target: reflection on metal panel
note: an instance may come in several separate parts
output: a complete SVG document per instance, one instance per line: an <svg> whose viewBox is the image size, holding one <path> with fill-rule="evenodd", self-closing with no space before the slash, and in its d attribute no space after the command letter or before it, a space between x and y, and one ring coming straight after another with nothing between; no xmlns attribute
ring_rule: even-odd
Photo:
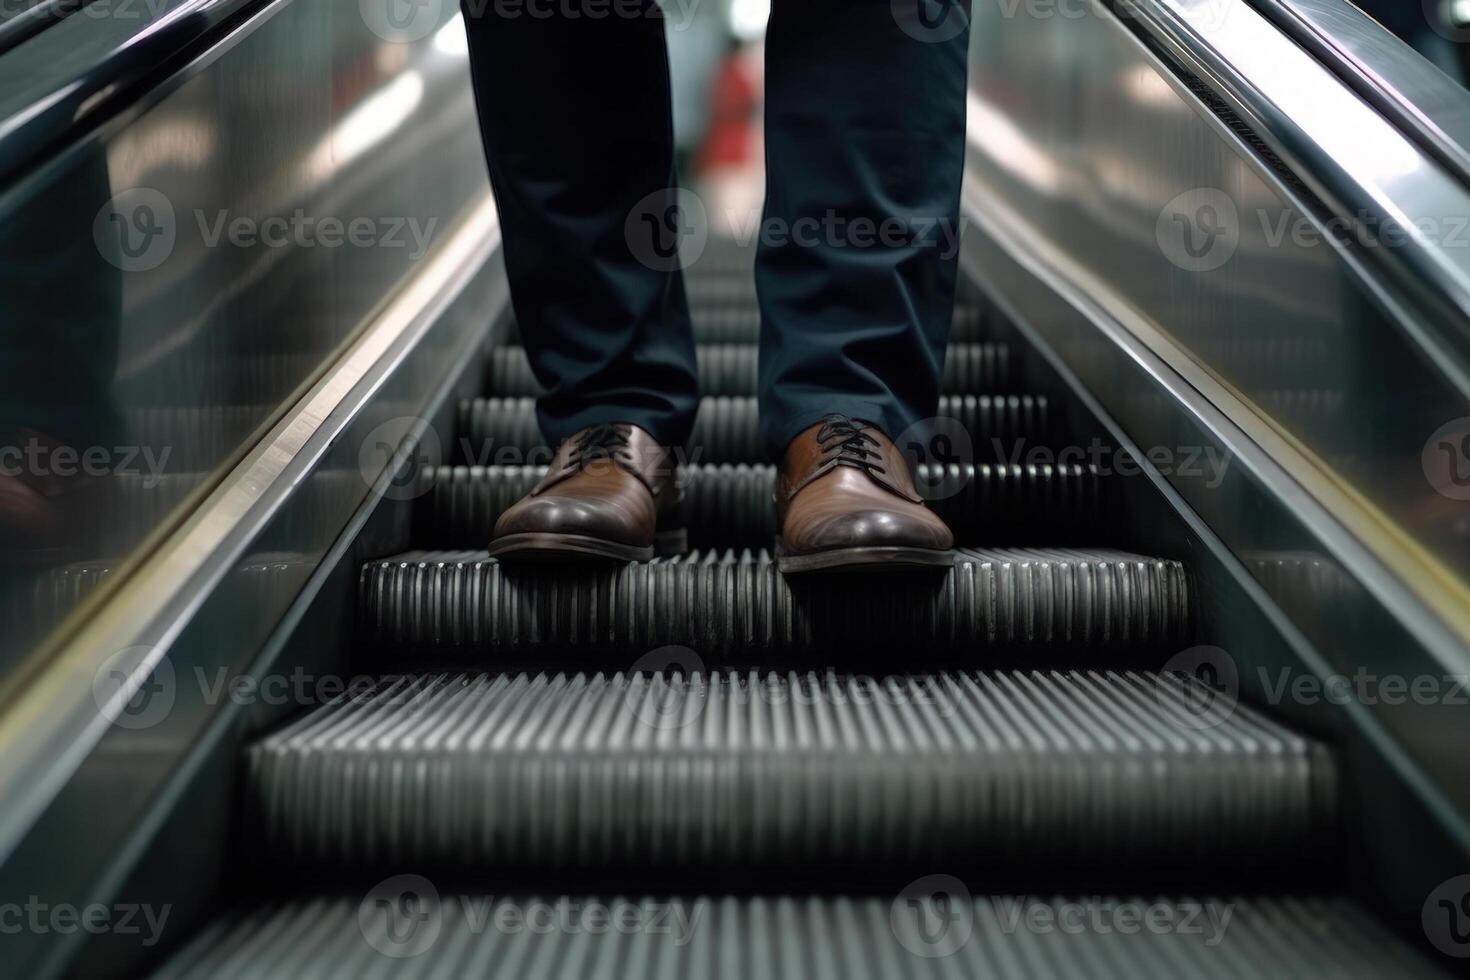
<svg viewBox="0 0 1470 980"><path fill-rule="evenodd" d="M1272 114L1264 98L1225 100L1218 78L1205 85L1164 65L1141 40L1164 33L1151 19L1128 25L1102 12L1080 17L1012 17L977 6L966 194L968 268L1139 453L1217 454L1219 479L1160 464L1154 478L1201 534L1200 567L1215 595L1236 597L1210 629L1238 662L1243 693L1315 726L1333 722L1392 778L1366 777L1349 809L1383 825L1385 842L1406 826L1460 855L1470 848L1470 795L1461 747L1470 736L1470 719L1454 697L1353 697L1334 702L1298 700L1279 678L1369 677L1389 684L1423 682L1446 694L1467 670L1465 598L1470 558L1470 401L1463 381L1466 304L1457 303L1456 271L1470 266L1470 207L1440 206L1464 198L1464 188L1402 136L1374 140L1388 123L1342 83L1309 120ZM1408 910L1442 879L1443 861L1411 862L1376 840L1354 871ZM1272 59L1255 56L1252 74L1234 79L1238 90L1328 74L1278 32ZM1290 171L1273 149L1298 122L1293 149L1301 152L1309 129L1355 127L1313 150L1321 165ZM1414 240L1387 237L1382 221L1365 233L1355 208L1331 210L1352 193L1416 227ZM1263 46L1272 38L1244 2L1220 0L1230 15L1201 36L1222 47L1234 28L1254 16L1253 38ZM1385 793L1408 793L1428 818L1409 823L1376 805ZM1447 275L1408 283L1398 275L1409 252ZM1158 0L1152 7L1210 7L1192 0Z"/></svg>
<svg viewBox="0 0 1470 980"><path fill-rule="evenodd" d="M424 257L487 193L457 15L410 41L388 39L371 29L357 4L291 3L261 19L251 33L143 113L95 132L0 198L0 523L0 602L10 627L0 639L0 671L6 671L55 628L67 604L127 569L138 548L229 468ZM112 569L110 577L77 570Z"/></svg>
<svg viewBox="0 0 1470 980"><path fill-rule="evenodd" d="M5 52L24 42L76 12L90 0L12 0L12 2L0 6L0 54Z"/></svg>
<svg viewBox="0 0 1470 980"><path fill-rule="evenodd" d="M1412 4L1404 5L1394 28L1415 39L1423 57L1357 6L1337 0L1257 0L1259 10L1311 51L1371 103L1402 126L1447 167L1458 172L1463 180L1470 175L1470 95L1459 81L1460 71L1448 63L1438 67L1426 58L1457 47L1444 34L1460 34L1456 29L1430 21L1434 14L1411 10ZM1393 0L1386 4L1380 0L1374 14L1381 17L1385 10L1399 5ZM1450 5L1441 3L1439 14Z"/></svg>
<svg viewBox="0 0 1470 980"><path fill-rule="evenodd" d="M1264 176L1244 144L1174 87L1127 29L1107 15L1014 19L982 6L973 65L971 190L1025 216L1025 232L1085 278L1166 333L1453 570L1470 574L1470 514L1426 475L1425 444L1446 424L1470 414L1466 399L1410 339L1384 300L1363 282L1331 236L1348 237L1354 250L1395 248L1387 233L1377 240L1347 221L1325 225L1308 195L1297 198L1289 174L1284 185ZM1354 166L1390 184L1411 181L1433 165L1403 140L1364 145L1359 132ZM1470 247L1470 213L1419 214L1441 248ZM1241 27L1247 12L1232 6L1229 28Z"/></svg>

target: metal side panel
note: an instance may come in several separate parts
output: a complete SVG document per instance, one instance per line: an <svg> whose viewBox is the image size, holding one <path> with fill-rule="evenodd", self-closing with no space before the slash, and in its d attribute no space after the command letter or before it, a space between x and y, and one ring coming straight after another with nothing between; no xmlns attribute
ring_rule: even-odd
<svg viewBox="0 0 1470 980"><path fill-rule="evenodd" d="M0 191L0 453L10 494L42 496L23 520L0 521L0 606L8 616L0 646L0 683L28 670L25 657L79 625L25 601L56 569L82 562L114 568L113 587L201 501L349 345L375 313L488 197L460 21L446 19L437 32L409 44L379 36L355 5L274 0L243 23L227 18L218 44L183 65L147 57L173 33L220 29L222 2L127 3L86 7L0 61L0 78L22 56L60 71L95 34L107 35L134 64L130 84L150 84L92 131L69 115L66 143ZM42 84L36 67L0 98L21 98L27 86ZM155 500L142 512L126 504L141 481ZM21 105L12 121L23 130L34 121Z"/></svg>
<svg viewBox="0 0 1470 980"><path fill-rule="evenodd" d="M1315 55L1410 136L1416 139L1464 184L1470 185L1470 94L1463 85L1354 4L1330 0L1251 0L1252 4ZM1461 36L1445 38L1448 47L1466 40L1462 30L1453 30L1441 20L1446 5L1422 4L1426 25L1437 32Z"/></svg>
<svg viewBox="0 0 1470 980"><path fill-rule="evenodd" d="M114 114L136 112L160 79L220 40L219 34L245 19L289 4L293 0L127 0L45 0L10 21L23 43L0 62L0 174L9 181L67 145L77 133L97 126Z"/></svg>
<svg viewBox="0 0 1470 980"><path fill-rule="evenodd" d="M1381 978L1442 976L1437 969L1349 903L1319 898L1119 896L969 897L958 878L921 879L899 897L639 898L580 896L509 897L443 892L419 875L388 880L366 895L304 898L242 908L224 918L155 975L162 980L237 978L403 977L614 978L678 977L693 980L834 977L954 980L962 978L1207 977Z"/></svg>
<svg viewBox="0 0 1470 980"><path fill-rule="evenodd" d="M1 660L26 648L51 614L69 617L62 636L6 674L0 735L0 893L78 907L113 901L159 816L154 807L174 774L212 726L238 722L230 691L361 507L396 490L392 480L458 371L479 371L492 322L508 301L498 261L499 230L478 144L461 25L452 18L413 41L376 34L357 6L281 1L188 66L139 114L116 119L7 193L0 207L23 210L40 239L20 237L30 261L0 263L10 298L4 336L31 339L7 350L73 366L39 394L35 379L59 377L25 360L6 360L9 406L33 419L64 403L75 410L73 440L102 441L91 426L134 416L165 427L156 449L187 445L210 457L148 488L176 498L136 508L137 474L106 474L75 502L80 511L9 587L5 608L27 613L10 621ZM260 221L300 213L312 218L389 220L400 242L212 242L204 232L219 216ZM94 222L108 230L108 196L140 185L162 193L178 218L160 262L129 267L120 240L93 236ZM147 901L174 906L180 930L201 913L217 851L201 841L194 864L142 889ZM90 935L47 931L2 936L6 962L34 975L56 974ZM199 433L221 406L255 406L255 424L232 444ZM420 255L402 237L414 216L435 223ZM108 522L107 513L131 513L141 522L129 530ZM108 446L127 444L129 431L107 430ZM99 540L83 537L101 524L113 532ZM66 243L48 253L36 242Z"/></svg>
<svg viewBox="0 0 1470 980"><path fill-rule="evenodd" d="M489 654L598 652L637 656L673 645L718 662L746 663L772 652L829 665L834 649L849 657L903 654L911 665L932 654L961 652L979 658L1016 650L1086 649L1091 656L1174 651L1187 644L1191 625L1191 593L1185 568L1176 561L1105 550L958 549L953 568L928 575L841 577L818 581L786 580L765 551L691 553L674 559L597 568L505 565L480 553L417 553L368 564L362 576L363 629L373 641L396 652L481 658Z"/></svg>
<svg viewBox="0 0 1470 980"><path fill-rule="evenodd" d="M75 13L91 0L13 0L0 10L0 56L4 54Z"/></svg>
<svg viewBox="0 0 1470 980"><path fill-rule="evenodd" d="M1288 91L1295 122L1332 135L1337 167L1411 197L1444 181L1443 169L1243 2L1222 0L1211 23L1178 18L1156 34L1158 10L1185 5L1151 2L1131 20L1095 10L1084 18L1007 18L977 6L967 166L965 268L1134 455L1198 539L1192 570L1220 608L1200 629L1234 662L1242 694L1315 731L1335 726L1358 770L1343 811L1363 845L1344 873L1397 924L1417 932L1425 900L1470 856L1470 787L1460 746L1470 735L1460 680L1470 668L1461 603L1467 519L1442 447L1457 445L1445 425L1470 414L1453 358L1439 357L1406 298L1374 271L1349 223L1332 229L1316 186L1342 171L1314 173L1311 187L1270 143L1272 115L1219 95L1214 74L1188 75L1162 53L1182 56L1184 30L1199 44L1256 45L1235 76ZM1296 385L1322 395L1273 401L1282 353L1320 350ZM1416 199L1442 230L1466 212ZM1225 462L1214 478L1180 462L1203 453ZM1147 513L1129 514L1132 533L1151 541ZM1346 604L1324 581L1351 582L1358 596ZM1313 695L1347 680L1346 697ZM1209 4L1187 4L1202 19Z"/></svg>
<svg viewBox="0 0 1470 980"><path fill-rule="evenodd" d="M1457 424L1470 417L1470 382L1454 344L1470 344L1470 317L1424 309L1378 268L1422 246L1448 262L1464 263L1470 243L1470 198L1424 153L1242 0L1173 4L1147 6L1217 8L1214 20L1193 24L1199 44L1216 44L1220 58L1254 45L1235 70L1250 81L1294 93L1291 110L1312 122L1318 154L1299 165L1271 149L1273 116L1257 117L1217 94L1211 77L1183 78L1136 37L1154 18L977 16L971 86L968 198L1001 232L1068 276L1077 290L1121 320L1141 322L1172 344L1303 461L1293 478L1334 486L1345 518L1355 511L1387 548L1415 553L1395 574L1416 577L1428 595L1444 594L1435 613L1465 639L1464 589L1449 581L1470 572L1468 503L1459 485L1470 459L1451 459L1460 447ZM1361 212L1359 201L1336 202L1306 180L1325 180L1344 169L1425 229L1417 238L1396 234L1377 211ZM1300 394L1281 398L1277 350L1308 342L1324 350L1292 383ZM1130 415L1150 411L1151 390L1135 385ZM1066 353L1084 359L1091 351L1079 340Z"/></svg>
<svg viewBox="0 0 1470 980"><path fill-rule="evenodd" d="M324 708L250 748L246 824L261 859L274 867L327 866L363 873L373 868L434 867L469 872L510 866L547 871L609 867L746 870L922 868L1114 869L1134 888L1203 868L1262 876L1311 873L1334 847L1335 768L1324 746L1299 737L1244 707L1214 702L1210 690L1187 679L1131 672L1011 672L866 677L825 673L446 675L398 678Z"/></svg>
<svg viewBox="0 0 1470 980"><path fill-rule="evenodd" d="M403 447L458 370L480 370L487 311L505 307L504 277L480 255L462 282L439 282L426 297L430 317L404 336L350 390L337 392L338 408L314 416L311 435L294 451L275 441L257 457L281 466L265 475L249 462L228 489L210 498L205 514L158 562L145 564L79 637L12 703L4 720L5 807L0 810L6 850L0 869L0 893L36 896L51 905L146 904L171 907L174 931L205 913L228 839L228 822L198 828L199 837L176 839L165 872L118 896L162 818L162 794L211 729L244 723L235 692L264 643L313 577L354 513L383 494L394 495L396 457L381 447ZM102 937L45 930L0 936L7 961L26 964L29 975L54 976L86 941L111 943L114 963L145 952L140 934L111 932ZM332 640L350 638L350 617L345 603ZM109 574L106 567L86 569L82 586ZM350 596L354 575L344 579Z"/></svg>

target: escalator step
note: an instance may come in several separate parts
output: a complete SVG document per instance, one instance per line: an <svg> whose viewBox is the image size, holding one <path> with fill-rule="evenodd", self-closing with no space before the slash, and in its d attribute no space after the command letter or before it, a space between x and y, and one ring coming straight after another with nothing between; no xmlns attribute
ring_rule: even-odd
<svg viewBox="0 0 1470 980"><path fill-rule="evenodd" d="M952 570L929 574L843 576L787 581L765 552L695 552L681 558L600 567L527 565L507 567L479 552L415 553L366 564L361 582L365 632L389 647L481 657L494 652L589 651L641 654L672 644L727 662L774 650L831 664L830 651L840 648L846 657L871 652L961 650L984 656L978 648L1086 648L1090 656L1103 657L1106 650L1178 648L1189 628L1190 591L1185 570L1178 562L1111 551L959 549Z"/></svg>
<svg viewBox="0 0 1470 980"><path fill-rule="evenodd" d="M1331 846L1336 776L1329 752L1240 706L1216 718L1191 713L1190 700L1209 690L1188 679L1135 673L1006 671L870 678L811 673L692 673L449 675L385 680L374 692L345 696L248 750L251 823L267 852L282 860L362 869L366 864L474 868L509 865L553 869L623 866L681 868L947 866L1141 867L1271 868L1321 855ZM360 764L370 745L373 765Z"/></svg>
<svg viewBox="0 0 1470 980"><path fill-rule="evenodd" d="M949 393L1010 392L1009 347L999 343L955 344L949 349L942 380L942 390ZM706 396L749 396L755 394L757 381L757 349L747 345L703 345L697 348L701 389ZM487 391L498 396L536 396L545 391L533 376L524 348L506 347L494 351L491 358Z"/></svg>
<svg viewBox="0 0 1470 980"><path fill-rule="evenodd" d="M754 306L758 300L752 267L738 269L721 267L703 271L697 275L686 275L686 291L691 308L700 307L747 305Z"/></svg>
<svg viewBox="0 0 1470 980"><path fill-rule="evenodd" d="M947 882L936 883L937 893L888 896L629 898L585 895L499 896L441 891L416 874L351 893L297 898L238 908L210 925L156 974L161 979L369 977L476 977L524 980L559 977L807 980L812 977L911 980L1026 977L1243 978L1435 977L1444 975L1415 950L1348 900L1316 897L1150 896L968 897Z"/></svg>
<svg viewBox="0 0 1470 980"><path fill-rule="evenodd" d="M685 276L693 274L714 264L725 263L739 263L748 267L753 266L757 253L757 244L752 240L743 242L732 234L715 234L703 242L703 247L696 259L685 264Z"/></svg>
<svg viewBox="0 0 1470 980"><path fill-rule="evenodd" d="M947 467L920 466L916 482L931 491L930 507L947 521L961 544L982 543L989 545L1091 543L1103 526L1105 482L1090 468L1076 465L1040 466L971 464ZM429 547L464 547L487 543L501 513L532 490L545 474L545 468L525 466L487 467L433 467L422 471L415 531L418 541ZM723 464L690 466L683 469L692 548L755 546L772 541L776 533L772 496L776 469L770 465Z"/></svg>
<svg viewBox="0 0 1470 980"><path fill-rule="evenodd" d="M691 315L694 338L698 344L724 344L755 345L759 337L760 315L758 308L748 300L732 302L717 300L690 304ZM992 339L993 328L982 307L967 304L957 306L953 316L950 338L951 343L965 343ZM519 337L518 329L512 329L512 337Z"/></svg>
<svg viewBox="0 0 1470 980"><path fill-rule="evenodd" d="M702 344L755 344L759 337L760 313L756 306L743 302L737 305L715 304L702 304L690 306L695 340ZM980 306L957 306L953 317L950 338L952 343L971 342L989 339L987 321Z"/></svg>
<svg viewBox="0 0 1470 980"><path fill-rule="evenodd" d="M461 402L458 432L465 434L471 463L549 463L551 452L540 434L532 398L480 398ZM952 419L969 432L975 456L994 457L996 441L1004 449L1022 440L1044 446L1050 433L1048 398L1038 395L948 395L941 399L936 418ZM759 441L757 400L751 397L715 397L701 399L687 458L692 462L709 463L758 462L763 456ZM505 451L521 456L513 461L501 457Z"/></svg>

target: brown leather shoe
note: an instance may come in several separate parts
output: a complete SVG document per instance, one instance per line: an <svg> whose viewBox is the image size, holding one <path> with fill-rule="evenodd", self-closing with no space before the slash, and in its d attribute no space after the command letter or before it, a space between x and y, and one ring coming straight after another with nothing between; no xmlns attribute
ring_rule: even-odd
<svg viewBox="0 0 1470 980"><path fill-rule="evenodd" d="M687 533L683 525L682 494L673 453L658 444L648 432L629 423L613 423L590 427L572 436L559 448L543 481L528 495L504 513L496 524L490 554L505 560L530 559L571 561L589 558L624 561L642 561L687 550Z"/></svg>
<svg viewBox="0 0 1470 980"><path fill-rule="evenodd" d="M876 569L897 566L953 566L953 535L943 521L925 506L914 485L908 464L887 436L872 424L832 414L797 436L787 448L776 486L777 518L782 531L776 545L778 568L787 574L835 570Z"/></svg>

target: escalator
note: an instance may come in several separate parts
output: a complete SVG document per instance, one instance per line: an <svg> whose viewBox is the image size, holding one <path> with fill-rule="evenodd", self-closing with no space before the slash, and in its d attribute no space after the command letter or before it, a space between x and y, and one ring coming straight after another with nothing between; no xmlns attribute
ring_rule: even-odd
<svg viewBox="0 0 1470 980"><path fill-rule="evenodd" d="M535 467L458 465L421 472L418 550L363 566L356 672L379 671L384 679L269 732L245 749L242 827L262 892L226 913L159 971L161 977L364 975L386 965L402 976L590 976L1433 975L1422 956L1336 892L1339 764L1331 747L1192 679L1157 672L1199 636L1198 611L1212 602L1181 556L1136 554L1097 473L991 462L919 470L960 539L955 568L940 577L871 575L787 583L770 560L772 470L754 461L753 376L733 371L704 401L693 445L708 453L689 473L690 555L603 569L501 565L480 552L499 513L539 475ZM1066 393L1024 388L1025 343L979 307L961 308L948 374L951 406L994 405L1010 414L965 418L969 431L1057 446L1076 438L1041 408ZM459 406L463 450L537 452L522 351L509 345L492 352L488 396ZM734 257L689 268L696 331L721 330L704 363L748 364L754 341L754 297ZM969 377L956 364L989 364Z"/></svg>
<svg viewBox="0 0 1470 980"><path fill-rule="evenodd" d="M484 552L497 517L539 481L552 454L535 425L537 384L515 331L471 102L464 29L453 4L413 4L409 21L379 20L375 4L160 0L140 22L79 16L87 4L31 3L24 31L0 19L0 93L0 214L42 260L10 268L0 326L8 410L81 416L81 440L125 439L169 462L157 472L104 474L66 504L53 539L0 571L0 954L0 972L83 977L1440 976L1470 955L1470 785L1462 758L1470 720L1452 685L1429 700L1333 696L1333 681L1470 678L1470 517L1431 463L1470 417L1470 253L1423 233L1384 249L1343 232L1343 215L1470 221L1470 98L1366 17L1317 0L1109 0L1076 15L1014 17L1005 4L975 5L961 283L936 417L900 436L922 494L957 536L952 569L785 579L772 562L774 470L758 449L753 248L717 233L685 269L704 395L683 472L690 552L617 566L502 565ZM208 241L200 215L415 219L438 229L422 256L385 247L255 249ZM141 188L178 208L177 240L160 266L130 268L92 234Z"/></svg>

